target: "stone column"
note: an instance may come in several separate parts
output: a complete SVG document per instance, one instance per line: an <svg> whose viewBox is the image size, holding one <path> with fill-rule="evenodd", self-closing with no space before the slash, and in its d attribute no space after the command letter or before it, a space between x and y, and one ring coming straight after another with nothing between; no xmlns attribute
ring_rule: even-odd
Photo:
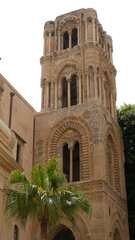
<svg viewBox="0 0 135 240"><path fill-rule="evenodd" d="M89 97L89 79L88 72L86 76L87 82L87 100Z"/></svg>
<svg viewBox="0 0 135 240"><path fill-rule="evenodd" d="M51 50L51 33L49 33L49 47L48 51L50 54Z"/></svg>
<svg viewBox="0 0 135 240"><path fill-rule="evenodd" d="M97 43L99 43L99 39L98 28L98 24L97 26Z"/></svg>
<svg viewBox="0 0 135 240"><path fill-rule="evenodd" d="M68 83L68 106L69 108L71 104L70 101L70 79L67 79Z"/></svg>
<svg viewBox="0 0 135 240"><path fill-rule="evenodd" d="M95 19L93 19L92 22L92 30L93 42L95 42Z"/></svg>
<svg viewBox="0 0 135 240"><path fill-rule="evenodd" d="M42 96L41 109L44 109L45 107L45 80L41 80L42 82L41 81L42 92Z"/></svg>
<svg viewBox="0 0 135 240"><path fill-rule="evenodd" d="M111 95L111 113L114 118L114 114L113 101L113 97L112 93L110 93Z"/></svg>
<svg viewBox="0 0 135 240"><path fill-rule="evenodd" d="M51 82L51 109L54 109L54 96L55 98L54 93L54 82Z"/></svg>
<svg viewBox="0 0 135 240"><path fill-rule="evenodd" d="M60 31L58 31L58 51L60 51Z"/></svg>
<svg viewBox="0 0 135 240"><path fill-rule="evenodd" d="M46 108L50 107L49 106L49 82L47 82L46 85Z"/></svg>
<svg viewBox="0 0 135 240"><path fill-rule="evenodd" d="M81 96L82 92L80 91L82 91L81 86L82 85L81 82L81 76L79 76L79 104L81 104Z"/></svg>
<svg viewBox="0 0 135 240"><path fill-rule="evenodd" d="M72 41L71 37L72 33L71 31L68 31L69 35L69 48L73 47L72 46Z"/></svg>
<svg viewBox="0 0 135 240"><path fill-rule="evenodd" d="M95 96L93 97L97 97L97 84L96 71L94 71L94 82L95 94L94 93Z"/></svg>
<svg viewBox="0 0 135 240"><path fill-rule="evenodd" d="M57 92L57 82L55 82L55 109L57 109L57 97L58 99Z"/></svg>
<svg viewBox="0 0 135 240"><path fill-rule="evenodd" d="M69 147L70 153L70 179L69 179L71 183L73 180L73 147Z"/></svg>
<svg viewBox="0 0 135 240"><path fill-rule="evenodd" d="M85 24L85 42L87 42L87 21Z"/></svg>

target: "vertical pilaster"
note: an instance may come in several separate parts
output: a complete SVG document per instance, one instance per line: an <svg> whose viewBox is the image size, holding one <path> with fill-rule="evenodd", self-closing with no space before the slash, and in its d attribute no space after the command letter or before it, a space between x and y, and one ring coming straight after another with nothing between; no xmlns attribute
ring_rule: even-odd
<svg viewBox="0 0 135 240"><path fill-rule="evenodd" d="M51 109L54 109L54 82L51 82Z"/></svg>
<svg viewBox="0 0 135 240"><path fill-rule="evenodd" d="M55 109L57 109L57 97L58 99L57 92L57 82L55 82Z"/></svg>
<svg viewBox="0 0 135 240"><path fill-rule="evenodd" d="M94 90L95 88L94 93L94 97L97 97L97 82L96 71L94 71Z"/></svg>
<svg viewBox="0 0 135 240"><path fill-rule="evenodd" d="M99 38L98 27L98 23L97 25L97 43L99 43Z"/></svg>
<svg viewBox="0 0 135 240"><path fill-rule="evenodd" d="M85 42L87 42L87 21L85 24Z"/></svg>
<svg viewBox="0 0 135 240"><path fill-rule="evenodd" d="M58 32L58 51L60 51L60 29Z"/></svg>
<svg viewBox="0 0 135 240"><path fill-rule="evenodd" d="M93 18L92 23L92 30L93 42L95 42L95 20Z"/></svg>
<svg viewBox="0 0 135 240"><path fill-rule="evenodd" d="M50 54L51 50L51 33L49 33L49 47L48 51Z"/></svg>
<svg viewBox="0 0 135 240"><path fill-rule="evenodd" d="M50 107L49 106L49 82L47 82L46 85L46 108Z"/></svg>
<svg viewBox="0 0 135 240"><path fill-rule="evenodd" d="M70 107L70 79L68 79L68 107Z"/></svg>

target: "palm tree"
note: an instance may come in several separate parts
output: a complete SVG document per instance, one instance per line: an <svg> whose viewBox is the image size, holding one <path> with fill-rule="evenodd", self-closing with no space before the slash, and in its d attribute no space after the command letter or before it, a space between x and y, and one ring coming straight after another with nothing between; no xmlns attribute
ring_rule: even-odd
<svg viewBox="0 0 135 240"><path fill-rule="evenodd" d="M32 218L38 217L41 227L41 240L47 240L47 228L52 227L57 224L60 220L62 216L66 216L69 221L75 226L75 214L79 209L91 215L91 206L89 201L85 197L78 189L77 187L72 187L68 185L65 176L61 172L59 160L56 158L47 161L49 163L40 164L40 162L37 166L33 166L32 170L30 174L30 182L22 173L17 170L13 171L10 175L8 180L8 184L5 190L4 196L5 210L11 220L16 219L25 227L27 220L28 216ZM11 185L13 186L11 189Z"/></svg>

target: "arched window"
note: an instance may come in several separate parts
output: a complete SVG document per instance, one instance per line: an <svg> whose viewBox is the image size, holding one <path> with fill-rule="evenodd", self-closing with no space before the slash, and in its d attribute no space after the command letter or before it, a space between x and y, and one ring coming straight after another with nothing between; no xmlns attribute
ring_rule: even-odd
<svg viewBox="0 0 135 240"><path fill-rule="evenodd" d="M71 106L78 104L77 103L77 76L75 75L73 75L70 83L70 94L71 100L70 103L71 101Z"/></svg>
<svg viewBox="0 0 135 240"><path fill-rule="evenodd" d="M63 108L68 106L68 83L65 77L62 81L62 106Z"/></svg>
<svg viewBox="0 0 135 240"><path fill-rule="evenodd" d="M70 150L68 148L68 144L66 143L63 148L63 172L66 176L68 183L70 179Z"/></svg>
<svg viewBox="0 0 135 240"><path fill-rule="evenodd" d="M69 35L67 31L66 31L63 36L63 49L65 49L69 48Z"/></svg>
<svg viewBox="0 0 135 240"><path fill-rule="evenodd" d="M18 240L18 228L16 224L14 227L14 240Z"/></svg>
<svg viewBox="0 0 135 240"><path fill-rule="evenodd" d="M73 155L73 182L81 180L80 179L80 159L79 146L79 142L76 142L74 146Z"/></svg>
<svg viewBox="0 0 135 240"><path fill-rule="evenodd" d="M77 141L74 145L69 148L69 147L67 143L63 146L63 172L66 176L68 182L75 182L80 180L80 157L79 142Z"/></svg>
<svg viewBox="0 0 135 240"><path fill-rule="evenodd" d="M114 240L121 240L121 237L119 232L117 228L116 228L114 232Z"/></svg>
<svg viewBox="0 0 135 240"><path fill-rule="evenodd" d="M72 31L72 48L78 44L78 39L77 32L77 28L74 28Z"/></svg>

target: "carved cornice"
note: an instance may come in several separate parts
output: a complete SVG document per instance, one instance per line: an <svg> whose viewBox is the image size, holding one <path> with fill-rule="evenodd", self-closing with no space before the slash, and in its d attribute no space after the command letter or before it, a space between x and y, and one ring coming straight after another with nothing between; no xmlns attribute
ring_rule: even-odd
<svg viewBox="0 0 135 240"><path fill-rule="evenodd" d="M75 186L73 185L79 186L80 189L84 191L84 192L88 194L100 192L104 192L105 193L119 205L125 210L127 210L127 203L125 199L121 197L121 195L112 188L108 183L103 180L99 180L95 181L84 181L76 182L69 185Z"/></svg>

